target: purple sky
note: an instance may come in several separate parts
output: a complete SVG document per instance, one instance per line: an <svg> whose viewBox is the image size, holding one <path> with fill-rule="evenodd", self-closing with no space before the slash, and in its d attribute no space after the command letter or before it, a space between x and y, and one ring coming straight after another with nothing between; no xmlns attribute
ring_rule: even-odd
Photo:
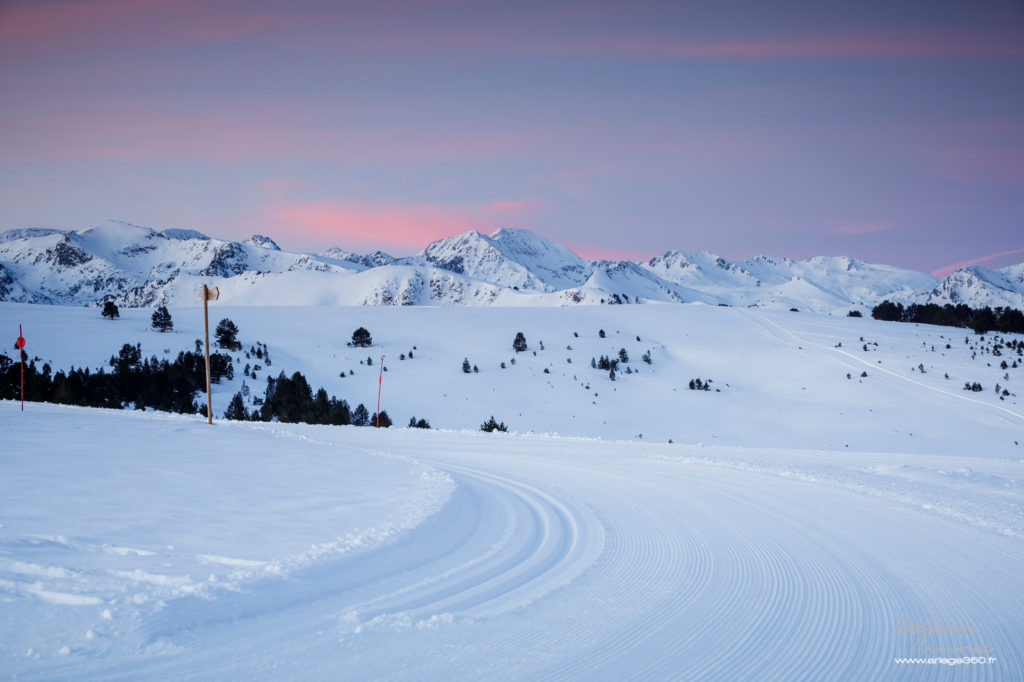
<svg viewBox="0 0 1024 682"><path fill-rule="evenodd" d="M4 1L0 2L0 229L25 226L84 227L112 217L158 228L193 228L226 239L264 232L290 250L318 250L329 246L410 254L441 236L502 226L530 228L587 256L646 258L669 249L706 250L738 260L766 252L795 258L839 254L926 271L973 261L991 267L1024 261L1024 4L1018 0L809 2L612 2L393 0L346 3L166 0Z"/></svg>

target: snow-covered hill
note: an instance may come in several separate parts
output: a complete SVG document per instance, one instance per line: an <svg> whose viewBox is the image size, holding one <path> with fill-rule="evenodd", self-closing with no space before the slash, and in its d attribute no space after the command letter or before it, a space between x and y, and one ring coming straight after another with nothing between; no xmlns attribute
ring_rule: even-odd
<svg viewBox="0 0 1024 682"><path fill-rule="evenodd" d="M52 304L95 305L107 299L128 307L197 303L195 291L201 282L220 287L223 300L239 304L388 305L554 305L662 302L700 302L733 306L837 312L852 307L868 308L886 299L907 303L946 302L1024 307L1024 265L993 271L975 266L957 271L941 282L930 275L843 257L818 257L800 261L764 256L736 263L708 253L672 251L643 263L583 260L565 247L526 230L502 228L487 236L474 231L432 242L418 255L400 259L380 251L362 255L333 247L316 255L285 252L269 237L256 235L240 243L215 239L192 230L172 229L161 231L110 220L87 230L18 229L0 233L0 300Z"/></svg>
<svg viewBox="0 0 1024 682"><path fill-rule="evenodd" d="M213 386L216 416L248 381L250 406L269 376L297 372L351 404L382 405L397 425L388 429L216 421L211 428L202 417L102 410L0 400L0 671L18 679L499 679L871 680L1022 679L1024 617L1024 431L1022 338L868 319L704 305L369 307L229 306L213 303L211 321L230 316L240 329L235 378ZM124 309L116 321L91 308L0 303L0 329L24 328L29 353L59 369L99 366L124 343L141 343L143 357L172 358L202 336L202 311L173 306L174 332L152 332L147 309ZM589 359L625 352L615 381ZM242 367L269 362L243 355L261 341L273 362L243 377ZM370 348L350 348L345 343L359 325L373 333ZM511 433L482 434L477 426L493 414ZM413 416L430 420L432 430L400 428ZM688 390L696 377L711 381L712 391ZM511 348L518 331L526 336L527 351ZM982 383L981 393L961 390L967 381ZM926 639L913 628L935 627ZM479 371L462 372L464 357Z"/></svg>

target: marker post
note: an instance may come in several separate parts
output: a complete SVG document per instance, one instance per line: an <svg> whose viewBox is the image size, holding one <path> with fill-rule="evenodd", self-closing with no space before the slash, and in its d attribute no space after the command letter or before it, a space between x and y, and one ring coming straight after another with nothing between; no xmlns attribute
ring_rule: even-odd
<svg viewBox="0 0 1024 682"><path fill-rule="evenodd" d="M381 356L380 363L379 383L378 396L377 410L376 415L376 428L380 428L380 406L382 383L382 377L384 366L384 356Z"/></svg>
<svg viewBox="0 0 1024 682"><path fill-rule="evenodd" d="M212 424L212 394L211 390L209 337L208 328L208 301L219 299L219 289L216 287L209 287L204 283L199 289L198 294L203 303L204 319L205 355L206 385L206 389L208 402L207 409L208 424Z"/></svg>
<svg viewBox="0 0 1024 682"><path fill-rule="evenodd" d="M24 411L24 349L26 342L23 336L22 327L19 323L19 335L16 341L15 345L18 350L20 369L20 385L21 407L21 411Z"/></svg>

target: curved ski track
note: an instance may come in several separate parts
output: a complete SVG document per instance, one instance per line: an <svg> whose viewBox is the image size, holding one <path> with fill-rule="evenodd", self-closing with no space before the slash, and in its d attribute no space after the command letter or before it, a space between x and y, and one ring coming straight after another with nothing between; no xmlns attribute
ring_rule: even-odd
<svg viewBox="0 0 1024 682"><path fill-rule="evenodd" d="M90 671L106 678L299 679L454 679L937 680L949 677L941 666L895 666L893 657L915 655L910 638L894 633L903 619L971 626L1000 659L994 666L960 666L956 680L1013 679L1024 667L1017 645L1024 626L1024 590L1020 589L1024 560L1019 539L989 534L979 543L977 528L828 485L705 464L601 442L495 437L491 443L465 434L432 434L417 446L420 460L451 475L458 487L442 510L396 542L365 553L332 560L279 580L265 580L238 594L176 600L139 624L139 650L111 668Z"/></svg>

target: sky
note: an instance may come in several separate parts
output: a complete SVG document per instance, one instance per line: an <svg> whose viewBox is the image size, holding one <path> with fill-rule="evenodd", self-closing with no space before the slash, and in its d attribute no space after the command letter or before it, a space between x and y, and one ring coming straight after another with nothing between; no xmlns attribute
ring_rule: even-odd
<svg viewBox="0 0 1024 682"><path fill-rule="evenodd" d="M264 233L289 250L317 251L331 246L409 256L439 238L473 229L528 228L589 257L645 259L675 248L743 259L766 253L794 258L840 254L940 274L970 262L993 268L1024 261L1024 0L807 2L740 0L651 2L434 0L375 0L371 2L140 0L0 0L0 229L23 227L83 228L113 218L160 229L187 228L230 240Z"/></svg>

